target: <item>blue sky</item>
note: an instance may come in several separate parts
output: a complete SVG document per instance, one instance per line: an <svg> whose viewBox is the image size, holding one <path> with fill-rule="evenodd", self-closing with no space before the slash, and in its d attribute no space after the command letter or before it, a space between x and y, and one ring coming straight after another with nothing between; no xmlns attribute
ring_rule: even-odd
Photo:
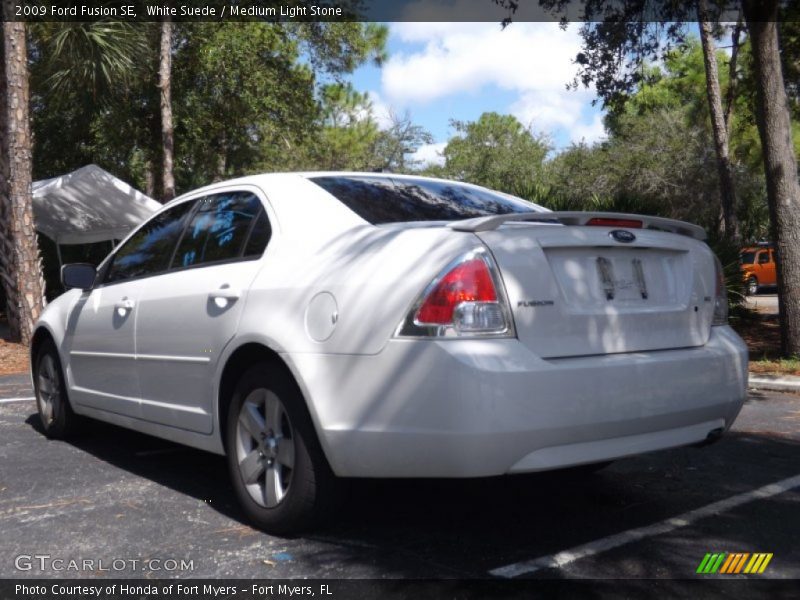
<svg viewBox="0 0 800 600"><path fill-rule="evenodd" d="M389 59L383 67L365 66L353 74L352 81L357 90L370 92L374 112L379 122L387 121L390 110L402 115L408 109L414 121L432 133L436 143L421 150L417 158L435 161L436 156L453 132L449 124L450 119L472 121L487 111L512 114L537 133L547 135L556 150L582 140L591 143L603 138L602 113L599 107L590 105L596 94L591 90L568 91L565 86L575 76L576 66L571 63L580 47L579 26L573 23L565 32L555 22L514 23L503 32L497 23L403 22L387 24L390 30L388 45Z"/></svg>

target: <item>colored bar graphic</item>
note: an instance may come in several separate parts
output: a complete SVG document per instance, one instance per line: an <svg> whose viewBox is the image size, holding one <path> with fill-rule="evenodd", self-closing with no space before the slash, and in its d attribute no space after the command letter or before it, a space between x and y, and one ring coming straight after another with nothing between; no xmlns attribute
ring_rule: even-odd
<svg viewBox="0 0 800 600"><path fill-rule="evenodd" d="M762 574L773 557L773 553L706 553L695 573L704 574L738 574L743 572L747 574Z"/></svg>
<svg viewBox="0 0 800 600"><path fill-rule="evenodd" d="M698 567L696 571L696 573L706 573L705 569L710 560L711 556L713 556L709 553L706 553L705 556Z"/></svg>
<svg viewBox="0 0 800 600"><path fill-rule="evenodd" d="M750 555L749 553L745 553L743 554L742 554L740 559L735 567L734 573L738 573L737 574L741 572L746 560Z"/></svg>
<svg viewBox="0 0 800 600"><path fill-rule="evenodd" d="M720 553L718 558L716 562L712 568L711 573L716 573L721 565L726 556L726 553Z"/></svg>
<svg viewBox="0 0 800 600"><path fill-rule="evenodd" d="M773 557L773 553L768 553L765 558L758 572L760 574L764 572L772 557Z"/></svg>

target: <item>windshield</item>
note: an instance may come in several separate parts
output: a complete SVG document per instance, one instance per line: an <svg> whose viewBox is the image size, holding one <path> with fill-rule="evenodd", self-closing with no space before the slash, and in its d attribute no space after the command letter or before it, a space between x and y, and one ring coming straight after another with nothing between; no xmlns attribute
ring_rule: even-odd
<svg viewBox="0 0 800 600"><path fill-rule="evenodd" d="M331 194L365 220L373 224L415 221L450 221L490 215L531 212L541 212L542 208L532 203L504 194L455 182L431 180L420 178L403 178L338 175L314 177L309 179Z"/></svg>
<svg viewBox="0 0 800 600"><path fill-rule="evenodd" d="M751 251L747 252L742 252L740 255L740 260L741 264L754 264L755 260L755 252Z"/></svg>

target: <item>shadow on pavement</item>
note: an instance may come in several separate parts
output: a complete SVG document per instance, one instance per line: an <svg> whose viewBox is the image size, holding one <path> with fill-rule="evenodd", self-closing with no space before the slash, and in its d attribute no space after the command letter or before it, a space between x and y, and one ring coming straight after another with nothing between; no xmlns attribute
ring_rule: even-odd
<svg viewBox="0 0 800 600"><path fill-rule="evenodd" d="M322 542L305 560L329 565L331 561L343 561L341 547L364 548L369 551L349 555L351 560L369 560L375 565L385 560L387 576L408 577L421 576L418 572L398 572L397 553L404 552L419 560L452 571L452 576L474 576L501 565L548 554L635 527L648 525L725 498L798 474L797 459L800 443L787 436L732 432L717 444L704 448L684 448L623 460L592 476L577 472L559 472L470 480L350 480L348 498L328 525L299 539ZM231 519L244 523L229 484L224 458L98 422L86 436L70 442L76 448L114 466L188 496L210 502L210 506ZM25 422L41 432L37 415L31 415Z"/></svg>

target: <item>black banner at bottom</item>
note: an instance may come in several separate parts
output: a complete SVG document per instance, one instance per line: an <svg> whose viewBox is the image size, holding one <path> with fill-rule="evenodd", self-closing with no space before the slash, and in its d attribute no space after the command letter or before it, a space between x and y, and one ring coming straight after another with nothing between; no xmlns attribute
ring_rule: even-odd
<svg viewBox="0 0 800 600"><path fill-rule="evenodd" d="M0 600L148 600L158 598L188 600L327 600L472 599L556 597L573 598L615 598L678 597L727 598L744 594L749 598L790 598L797 592L799 582L790 580L745 579L698 579L679 580L653 579L556 580L550 579L507 580L432 580L378 579L363 580L321 579L247 580L173 579L144 580L122 579L54 579L0 580Z"/></svg>

